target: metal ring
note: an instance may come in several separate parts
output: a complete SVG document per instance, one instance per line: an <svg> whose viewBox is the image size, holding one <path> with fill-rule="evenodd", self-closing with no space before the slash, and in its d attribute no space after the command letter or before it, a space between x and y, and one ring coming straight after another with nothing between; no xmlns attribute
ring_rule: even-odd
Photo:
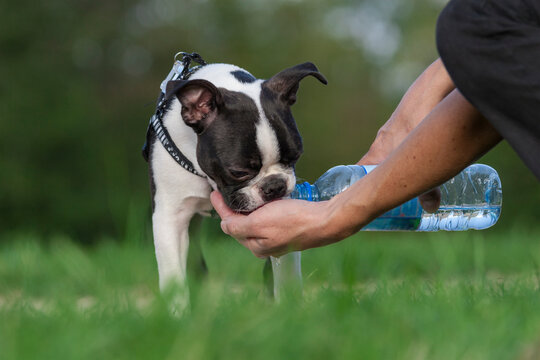
<svg viewBox="0 0 540 360"><path fill-rule="evenodd" d="M183 52L179 52L174 55L174 58L175 62L177 60L177 56L180 55L184 56L188 53Z"/></svg>

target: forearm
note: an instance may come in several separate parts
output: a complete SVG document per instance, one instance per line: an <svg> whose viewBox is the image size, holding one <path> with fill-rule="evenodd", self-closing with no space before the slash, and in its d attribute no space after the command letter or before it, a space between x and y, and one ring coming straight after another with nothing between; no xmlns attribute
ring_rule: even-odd
<svg viewBox="0 0 540 360"><path fill-rule="evenodd" d="M500 141L501 137L481 115L456 89L441 102L377 168L346 191L332 199L329 204L329 237L333 237L337 240L350 235L384 212L444 182L456 174Z"/></svg>
<svg viewBox="0 0 540 360"><path fill-rule="evenodd" d="M431 112L433 108L445 98L455 87L445 68L440 59L438 59L427 68L410 87L389 119L381 128L378 132L376 137L368 152L359 162L363 164L376 164L382 162L389 154L393 149L397 148L409 133Z"/></svg>

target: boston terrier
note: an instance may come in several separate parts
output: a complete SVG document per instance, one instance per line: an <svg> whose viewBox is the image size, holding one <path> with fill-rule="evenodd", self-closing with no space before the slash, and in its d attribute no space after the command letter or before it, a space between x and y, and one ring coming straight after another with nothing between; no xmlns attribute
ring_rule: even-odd
<svg viewBox="0 0 540 360"><path fill-rule="evenodd" d="M147 151L152 197L152 215L154 242L159 274L159 284L162 291L172 284L185 288L187 255L189 242L187 229L194 214L207 215L212 208L209 198L212 189L219 191L230 208L238 212L249 213L269 202L287 196L295 187L295 164L302 153L302 141L290 109L295 102L300 81L310 74L326 85L326 79L312 63L303 63L282 71L267 80L258 79L242 68L228 64L211 64L200 67L186 79L168 81L162 99L165 103L162 122L180 153L193 164L194 172L188 171L175 160L162 144L159 133L150 131L147 140L148 147Z"/></svg>

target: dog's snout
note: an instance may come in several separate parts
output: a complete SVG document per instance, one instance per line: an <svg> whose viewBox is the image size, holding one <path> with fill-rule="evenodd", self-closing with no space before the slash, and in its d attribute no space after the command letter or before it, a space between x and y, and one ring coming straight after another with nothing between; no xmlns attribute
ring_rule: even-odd
<svg viewBox="0 0 540 360"><path fill-rule="evenodd" d="M263 200L266 202L274 200L285 196L287 189L287 185L286 181L283 177L276 175L272 175L265 179L263 183L260 187Z"/></svg>

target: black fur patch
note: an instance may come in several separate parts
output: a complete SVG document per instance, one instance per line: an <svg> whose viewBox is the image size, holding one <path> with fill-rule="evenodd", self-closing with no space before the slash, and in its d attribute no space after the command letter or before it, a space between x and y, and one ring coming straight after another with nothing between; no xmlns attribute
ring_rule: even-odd
<svg viewBox="0 0 540 360"><path fill-rule="evenodd" d="M250 204L242 194L237 194L238 190L242 188L254 177L259 173L262 165L262 158L256 140L256 124L260 121L258 109L253 99L243 93L228 90L223 88L219 88L223 98L223 105L218 108L217 117L205 131L198 135L197 158L202 170L216 183L226 202L233 210L240 211L250 210L245 207ZM244 172L250 176L240 179L234 176L230 169L235 169Z"/></svg>
<svg viewBox="0 0 540 360"><path fill-rule="evenodd" d="M256 78L252 75L248 73L245 71L239 70L235 70L237 71L232 71L231 73L239 82L244 83L252 83L256 81Z"/></svg>
<svg viewBox="0 0 540 360"><path fill-rule="evenodd" d="M260 99L263 110L271 126L275 132L278 141L280 152L280 162L287 166L294 166L296 162L299 158L303 151L302 140L298 130L289 106L285 102L277 100L279 95L273 92L263 83Z"/></svg>

